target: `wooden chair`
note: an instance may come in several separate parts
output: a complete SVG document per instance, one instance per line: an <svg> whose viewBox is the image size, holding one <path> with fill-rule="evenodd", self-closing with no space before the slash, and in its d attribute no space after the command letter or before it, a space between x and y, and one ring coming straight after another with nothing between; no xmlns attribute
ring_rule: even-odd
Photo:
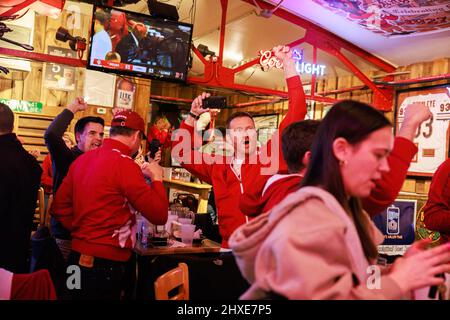
<svg viewBox="0 0 450 320"><path fill-rule="evenodd" d="M44 190L41 186L38 190L37 200L36 205L35 213L33 221L38 227L44 225L45 213L44 209L45 205L44 200Z"/></svg>
<svg viewBox="0 0 450 320"><path fill-rule="evenodd" d="M50 228L50 224L51 220L50 210L53 200L53 195L50 195L48 200L46 214L45 212L45 217L44 221L43 226Z"/></svg>
<svg viewBox="0 0 450 320"><path fill-rule="evenodd" d="M189 300L189 281L188 268L187 264L183 263L179 263L178 267L171 270L158 277L154 284L155 290L155 300ZM177 288L178 288L177 294L169 298L169 292Z"/></svg>

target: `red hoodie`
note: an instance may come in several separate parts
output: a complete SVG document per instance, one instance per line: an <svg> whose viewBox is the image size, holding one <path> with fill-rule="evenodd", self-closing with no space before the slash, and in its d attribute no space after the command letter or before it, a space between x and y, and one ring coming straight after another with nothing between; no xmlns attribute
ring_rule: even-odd
<svg viewBox="0 0 450 320"><path fill-rule="evenodd" d="M411 161L417 151L415 144L409 140L401 137L397 137L394 143L394 147L388 158L390 169L389 173L384 173L369 197L363 200L363 207L371 217L379 213L394 202L404 182ZM240 208L243 213L251 217L255 217L264 212L267 212L282 200L289 194L299 189L302 178L299 174L289 174L291 175L259 176L257 181L253 181L253 187L247 189L247 192L241 195L240 202ZM265 181L265 186L261 188L261 186Z"/></svg>
<svg viewBox="0 0 450 320"><path fill-rule="evenodd" d="M52 194L53 184L52 163L50 152L44 159L42 166L43 171L41 177L41 184L43 187L46 194Z"/></svg>
<svg viewBox="0 0 450 320"><path fill-rule="evenodd" d="M71 231L72 239L72 248L79 253L117 261L126 261L130 257L135 240L135 213L132 208L140 212L147 220L156 225L162 225L166 223L168 212L168 201L163 183L155 180L150 186L146 184L144 177L138 165L128 156L131 152L130 148L117 140L105 139L101 147L83 154L72 164L68 173L58 191L52 206L52 214L66 228Z"/></svg>
<svg viewBox="0 0 450 320"><path fill-rule="evenodd" d="M221 158L221 163L214 162L210 156L193 151L188 155L183 155L189 159L190 163L182 163L181 158L183 154L182 149L178 154L175 147L183 141L175 132L172 152L172 156L177 158L184 168L185 168L201 180L213 185L214 192L218 215L219 231L222 237L222 247L228 248L228 239L235 229L248 221L245 216L239 209L239 199L243 190L261 175L261 167L263 166L259 158L257 164L243 163L241 169L241 178L237 177L230 165L230 158ZM300 79L297 75L287 80L289 95L289 105L288 112L279 127L279 140L283 130L292 123L298 121L303 120L307 112L305 98ZM189 131L191 138L191 148L193 145L194 128L182 122L180 129L184 129ZM278 158L280 171L285 170L286 166L280 149ZM194 158L200 159L202 163L194 164ZM264 148L270 150L271 146L271 140ZM280 141L276 141L279 149L281 145Z"/></svg>
<svg viewBox="0 0 450 320"><path fill-rule="evenodd" d="M427 202L424 208L424 222L427 228L431 230L438 231L441 235L444 241L447 242L450 240L450 159L448 159L442 163L434 174L431 184Z"/></svg>

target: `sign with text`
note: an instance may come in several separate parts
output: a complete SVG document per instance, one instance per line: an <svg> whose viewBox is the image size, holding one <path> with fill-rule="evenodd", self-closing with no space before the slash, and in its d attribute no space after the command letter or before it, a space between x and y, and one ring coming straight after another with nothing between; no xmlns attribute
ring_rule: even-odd
<svg viewBox="0 0 450 320"><path fill-rule="evenodd" d="M75 78L76 68L65 65L53 63L47 63L45 67L44 84L45 88L54 89L65 91L75 91ZM48 53L51 55L72 58L76 58L76 52L69 49L62 48L53 46L48 46Z"/></svg>
<svg viewBox="0 0 450 320"><path fill-rule="evenodd" d="M41 102L35 102L19 100L7 99L0 99L0 103L2 103L8 105L11 110L17 112L41 113L42 113L42 109L43 105Z"/></svg>
<svg viewBox="0 0 450 320"><path fill-rule="evenodd" d="M385 246L397 246L397 248L402 248L405 246L411 245L415 239L415 227L417 207L417 200L397 199L393 204L373 218L373 221L377 227L384 235L385 239L381 247L385 251L395 253L394 250L390 250ZM398 251L397 254L401 254Z"/></svg>
<svg viewBox="0 0 450 320"><path fill-rule="evenodd" d="M320 76L324 75L325 65L316 64L308 63L303 61L303 51L293 50L292 56L295 61L296 59L296 69L297 73L305 73ZM275 68L279 69L283 69L283 62L278 59L271 50L259 50L260 60L260 65L265 69Z"/></svg>

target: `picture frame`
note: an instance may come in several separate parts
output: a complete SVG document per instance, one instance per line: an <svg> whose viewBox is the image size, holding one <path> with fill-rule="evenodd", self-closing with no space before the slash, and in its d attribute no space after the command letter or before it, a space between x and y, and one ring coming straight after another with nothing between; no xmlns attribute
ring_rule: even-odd
<svg viewBox="0 0 450 320"><path fill-rule="evenodd" d="M45 70L43 74L44 82L44 87L48 89L54 89L64 91L74 91L75 89L77 77L76 76L76 69L77 68L61 64L53 63L45 63ZM70 49L53 46L48 46L48 54L50 55L63 57L68 58L76 58L76 52Z"/></svg>
<svg viewBox="0 0 450 320"><path fill-rule="evenodd" d="M433 115L430 119L421 124L417 131L413 141L418 148L418 152L412 161L408 171L408 175L413 176L420 176L431 177L439 166L442 163L448 158L450 135L450 84L438 85L396 91L395 107L395 132L399 130L404 118L406 106L412 103L420 103L429 107Z"/></svg>
<svg viewBox="0 0 450 320"><path fill-rule="evenodd" d="M418 200L416 199L399 197L387 208L372 218L373 222L385 238L384 242L377 247L380 254L393 255L402 255L415 240L416 223L417 217Z"/></svg>
<svg viewBox="0 0 450 320"><path fill-rule="evenodd" d="M253 116L254 121L255 125L257 131L258 141L261 145L265 145L272 135L278 128L279 118L279 114L268 114L266 115L261 115Z"/></svg>

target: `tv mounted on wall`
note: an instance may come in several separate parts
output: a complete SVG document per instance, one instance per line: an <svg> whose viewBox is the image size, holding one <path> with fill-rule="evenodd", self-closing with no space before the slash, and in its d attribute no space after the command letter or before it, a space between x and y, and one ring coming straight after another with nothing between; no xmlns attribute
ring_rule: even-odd
<svg viewBox="0 0 450 320"><path fill-rule="evenodd" d="M99 71L108 72L124 75L136 76L170 81L185 82L187 77L193 26L192 24L184 23L157 18L141 14L104 6L94 6L92 22L89 54L87 68Z"/></svg>

